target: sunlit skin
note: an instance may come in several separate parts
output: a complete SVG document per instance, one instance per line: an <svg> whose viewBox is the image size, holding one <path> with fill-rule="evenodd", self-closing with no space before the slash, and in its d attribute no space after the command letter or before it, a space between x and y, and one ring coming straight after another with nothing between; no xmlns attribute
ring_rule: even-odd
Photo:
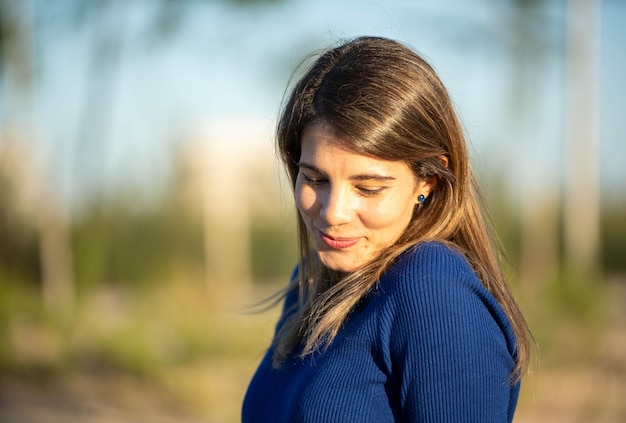
<svg viewBox="0 0 626 423"><path fill-rule="evenodd" d="M323 123L314 123L305 127L301 139L301 154L295 192L297 207L314 242L314 246L323 264L330 269L346 273L353 272L379 255L384 249L397 241L409 224L420 194L428 197L433 186L429 181L417 179L405 161L388 161L352 152L343 147L332 127Z"/></svg>

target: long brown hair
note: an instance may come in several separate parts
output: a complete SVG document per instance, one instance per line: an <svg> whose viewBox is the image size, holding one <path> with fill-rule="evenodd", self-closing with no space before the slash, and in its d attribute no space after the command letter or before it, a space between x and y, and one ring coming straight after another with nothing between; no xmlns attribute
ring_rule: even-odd
<svg viewBox="0 0 626 423"><path fill-rule="evenodd" d="M493 294L509 318L517 338L517 359L514 377L521 377L530 362L532 339L526 323L509 289L499 264L499 251L481 214L479 190L470 168L467 144L447 91L431 66L411 49L393 40L375 37L361 37L323 53L294 87L284 106L277 128L277 148L294 187L301 151L301 136L305 126L315 122L325 122L333 127L347 148L355 152L388 160L401 160L408 163L418 179L436 176L438 182L426 202L420 206L406 230L399 240L362 268L344 277L326 267L318 260L302 218L298 216L300 265L297 278L285 292L294 289L299 289L299 303L283 324L274 339L274 365L279 366L298 344L303 343L302 356L307 355L331 343L350 312L378 281L382 275L402 252L424 241L437 240L448 244L463 253L486 288Z"/></svg>

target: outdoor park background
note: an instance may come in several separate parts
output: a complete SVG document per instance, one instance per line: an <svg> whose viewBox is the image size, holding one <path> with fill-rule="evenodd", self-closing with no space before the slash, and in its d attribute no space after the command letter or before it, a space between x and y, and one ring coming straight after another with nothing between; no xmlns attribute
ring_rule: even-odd
<svg viewBox="0 0 626 423"><path fill-rule="evenodd" d="M393 37L412 45L432 62L452 95L470 139L474 164L508 257L512 285L540 345L540 359L533 373L525 378L515 422L626 422L626 157L624 122L626 91L626 2L615 0L472 0L395 1L214 0L90 1L0 0L0 422L236 422L245 387L270 340L277 309L261 313L253 306L283 285L297 258L289 190L273 157L272 130L291 72L306 55L345 38L366 34Z"/></svg>

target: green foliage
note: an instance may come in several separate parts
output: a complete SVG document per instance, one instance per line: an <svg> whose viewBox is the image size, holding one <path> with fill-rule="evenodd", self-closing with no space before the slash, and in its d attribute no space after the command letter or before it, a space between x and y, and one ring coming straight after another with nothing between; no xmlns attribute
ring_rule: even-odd
<svg viewBox="0 0 626 423"><path fill-rule="evenodd" d="M610 322L609 308L613 302L609 296L610 292L604 276L596 269L582 271L572 266L563 266L557 278L544 282L537 297L530 299L536 305L527 316L541 352L540 360L550 366L572 366L592 360L601 346L599 342Z"/></svg>
<svg viewBox="0 0 626 423"><path fill-rule="evenodd" d="M609 273L626 273L626 214L625 208L619 208L605 211L602 216L601 225L602 249L601 253L602 267Z"/></svg>
<svg viewBox="0 0 626 423"><path fill-rule="evenodd" d="M11 280L4 275L0 275L0 369L4 369L11 368L14 364L14 359L11 346L10 341L12 335L11 330L11 324L14 319L19 318L20 310L23 312L31 307L24 307L24 295L22 295L24 290L20 285ZM26 314L30 314L27 310Z"/></svg>
<svg viewBox="0 0 626 423"><path fill-rule="evenodd" d="M0 279L18 280L22 283L35 284L40 278L39 253L37 243L36 229L33 224L29 224L28 220L22 216L14 206L14 197L9 185L0 172Z"/></svg>
<svg viewBox="0 0 626 423"><path fill-rule="evenodd" d="M7 372L38 377L58 371L63 363L62 350L67 328L44 308L39 290L34 286L21 283L20 279L0 278L0 372Z"/></svg>
<svg viewBox="0 0 626 423"><path fill-rule="evenodd" d="M182 262L202 268L203 264L203 234L201 225L185 213L183 209L166 201L152 208L139 212L133 211L124 203L96 206L75 224L73 241L76 267L76 275L79 285L86 286L101 283L140 285L155 283L170 272L173 265Z"/></svg>
<svg viewBox="0 0 626 423"><path fill-rule="evenodd" d="M297 246L295 229L295 223L290 225L291 222L283 222L259 221L253 220L253 224L251 230L251 252L253 279L256 281L269 281L281 277L285 278L291 273L297 260Z"/></svg>
<svg viewBox="0 0 626 423"><path fill-rule="evenodd" d="M91 370L97 372L119 372L132 374L144 377L149 377L155 375L159 368L164 363L159 360L158 351L155 347L149 334L143 326L144 322L140 318L135 317L122 326L110 332L100 332L94 336L90 337L91 343L87 345L73 345L67 350L69 364L74 368ZM93 330L98 328L89 328Z"/></svg>

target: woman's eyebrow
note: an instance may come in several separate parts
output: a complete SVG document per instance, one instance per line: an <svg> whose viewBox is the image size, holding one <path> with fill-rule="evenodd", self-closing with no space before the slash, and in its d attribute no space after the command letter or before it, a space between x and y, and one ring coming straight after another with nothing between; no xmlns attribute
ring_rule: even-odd
<svg viewBox="0 0 626 423"><path fill-rule="evenodd" d="M371 180L382 181L392 181L397 179L392 176L382 175L375 173L364 173L362 174L353 175L349 177L350 180L359 181ZM326 173L317 167L311 164L305 162L299 161L299 167L308 169L323 176L326 176Z"/></svg>
<svg viewBox="0 0 626 423"><path fill-rule="evenodd" d="M349 179L359 181L368 180L387 181L391 181L396 180L396 178L392 176L388 176L376 174L358 174L360 175L355 175L350 177Z"/></svg>
<svg viewBox="0 0 626 423"><path fill-rule="evenodd" d="M305 168L310 170L321 175L325 175L325 172L313 165L305 162L300 161L297 165L301 168Z"/></svg>

